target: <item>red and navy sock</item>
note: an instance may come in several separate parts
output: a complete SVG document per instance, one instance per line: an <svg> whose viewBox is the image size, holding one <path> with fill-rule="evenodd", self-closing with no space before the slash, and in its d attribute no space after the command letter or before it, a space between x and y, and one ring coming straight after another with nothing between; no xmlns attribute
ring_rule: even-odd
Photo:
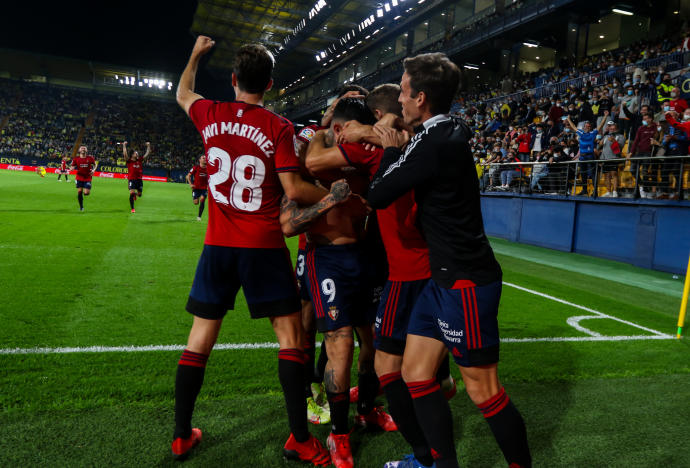
<svg viewBox="0 0 690 468"><path fill-rule="evenodd" d="M78 192L78 200L80 208L83 209L83 192Z"/></svg>
<svg viewBox="0 0 690 468"><path fill-rule="evenodd" d="M499 392L484 403L477 405L489 426L510 467L517 468L528 468L532 466L532 461L527 439L525 424L521 415L505 393L505 389L501 388Z"/></svg>
<svg viewBox="0 0 690 468"><path fill-rule="evenodd" d="M201 217L204 210L204 206L205 202L203 200L201 203L200 201L198 212L198 217Z"/></svg>
<svg viewBox="0 0 690 468"><path fill-rule="evenodd" d="M373 362L360 366L370 370L358 373L358 382L359 392L357 404L357 412L361 415L367 415L375 408L375 400L379 390L380 386L379 380L374 370Z"/></svg>
<svg viewBox="0 0 690 468"><path fill-rule="evenodd" d="M304 366L305 396L307 398L312 396L311 385L314 372L315 350L315 333L311 331L305 332L304 350L306 357L305 368Z"/></svg>
<svg viewBox="0 0 690 468"><path fill-rule="evenodd" d="M330 408L331 421L333 434L345 434L349 433L349 424L348 420L349 412L349 391L343 392L333 393L327 390L326 392Z"/></svg>
<svg viewBox="0 0 690 468"><path fill-rule="evenodd" d="M407 384L413 403L417 419L428 443L437 468L458 468L458 464L454 441L452 415L448 403L440 389L440 385L435 378L426 381L408 382Z"/></svg>
<svg viewBox="0 0 690 468"><path fill-rule="evenodd" d="M419 462L426 466L431 466L434 462L431 452L415 414L413 402L408 389L401 376L401 372L396 372L383 375L380 378L380 383L385 393L388 400L388 408L398 428L398 430L412 448L415 456Z"/></svg>
<svg viewBox="0 0 690 468"><path fill-rule="evenodd" d="M192 428L191 421L193 411L196 399L203 383L206 364L208 359L208 355L189 351L185 349L178 363L175 387L175 422L176 426L173 438L181 437L186 439L190 437Z"/></svg>
<svg viewBox="0 0 690 468"><path fill-rule="evenodd" d="M289 427L297 442L305 442L309 437L306 415L307 411L307 406L304 394L304 367L306 359L305 353L300 349L280 349L278 353L279 362L278 367L279 378L283 391L286 404Z"/></svg>
<svg viewBox="0 0 690 468"><path fill-rule="evenodd" d="M130 193L130 197L129 198L131 209L134 209L134 205L135 195L132 193Z"/></svg>

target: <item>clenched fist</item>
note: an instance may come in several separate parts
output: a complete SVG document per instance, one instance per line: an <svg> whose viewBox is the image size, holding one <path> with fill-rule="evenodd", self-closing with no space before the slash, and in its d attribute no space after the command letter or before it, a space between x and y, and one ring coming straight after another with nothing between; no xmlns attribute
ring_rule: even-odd
<svg viewBox="0 0 690 468"><path fill-rule="evenodd" d="M198 36L191 55L202 56L209 52L216 43L211 38L206 36L202 35Z"/></svg>

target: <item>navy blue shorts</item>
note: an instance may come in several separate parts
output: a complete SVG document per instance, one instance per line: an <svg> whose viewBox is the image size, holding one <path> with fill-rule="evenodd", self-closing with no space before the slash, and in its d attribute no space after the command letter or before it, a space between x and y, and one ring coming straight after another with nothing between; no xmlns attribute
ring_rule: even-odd
<svg viewBox="0 0 690 468"><path fill-rule="evenodd" d="M306 261L307 283L314 307L318 332L323 332L335 330L347 326L357 327L371 324L371 320L367 316L367 311L371 298L366 292L367 288L367 273L365 260L362 250L358 244L349 244L345 245L321 245L308 247Z"/></svg>
<svg viewBox="0 0 690 468"><path fill-rule="evenodd" d="M383 290L375 321L375 334L374 345L376 349L395 355L403 356L408 330L408 325L413 308L429 280L424 279L415 281L388 281Z"/></svg>
<svg viewBox="0 0 690 468"><path fill-rule="evenodd" d="M192 196L193 194L193 200L199 199L202 195L204 198L208 198L207 191L207 189L193 189Z"/></svg>
<svg viewBox="0 0 690 468"><path fill-rule="evenodd" d="M306 301L311 301L307 284L306 275L306 250L298 249L297 258L295 269L295 273L299 290L300 299Z"/></svg>
<svg viewBox="0 0 690 468"><path fill-rule="evenodd" d="M82 181L76 180L76 188L81 188L89 190L91 190L92 186L91 182L89 181Z"/></svg>
<svg viewBox="0 0 690 468"><path fill-rule="evenodd" d="M227 311L233 309L237 293L241 286L252 318L272 317L294 313L301 309L296 283L292 268L288 250L284 248L244 248L204 245L186 307L186 310L196 316L206 319L222 319Z"/></svg>
<svg viewBox="0 0 690 468"><path fill-rule="evenodd" d="M499 359L499 337L497 317L502 287L501 280L482 286L477 286L469 280L459 280L452 289L441 288L435 281L430 280L422 292L413 310L408 327L408 333L432 338L442 341L453 355L455 362L461 366L470 367L497 363Z"/></svg>
<svg viewBox="0 0 690 468"><path fill-rule="evenodd" d="M131 190L135 190L140 193L143 191L143 180L141 179L133 179L128 181L128 189Z"/></svg>

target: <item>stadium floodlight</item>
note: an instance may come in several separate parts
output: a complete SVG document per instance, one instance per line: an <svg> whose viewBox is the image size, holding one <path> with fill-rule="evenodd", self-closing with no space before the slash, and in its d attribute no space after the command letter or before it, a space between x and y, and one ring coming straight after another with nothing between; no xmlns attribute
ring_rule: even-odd
<svg viewBox="0 0 690 468"><path fill-rule="evenodd" d="M618 8L613 8L612 11L614 13L627 16L633 16L634 14L633 12L625 10Z"/></svg>
<svg viewBox="0 0 690 468"><path fill-rule="evenodd" d="M385 12L390 12L391 10L391 8L389 3L385 3L384 6Z"/></svg>
<svg viewBox="0 0 690 468"><path fill-rule="evenodd" d="M424 3L425 0L418 0L418 4L420 4Z"/></svg>
<svg viewBox="0 0 690 468"><path fill-rule="evenodd" d="M401 15L398 15L394 17L394 20L397 20L401 18Z"/></svg>
<svg viewBox="0 0 690 468"><path fill-rule="evenodd" d="M325 52L321 51L320 54L321 58L326 58L326 56Z"/></svg>
<svg viewBox="0 0 690 468"><path fill-rule="evenodd" d="M528 47L533 48L538 47L538 44L531 42L523 42L523 46L524 45Z"/></svg>
<svg viewBox="0 0 690 468"><path fill-rule="evenodd" d="M398 6L398 0L392 0L392 6Z"/></svg>
<svg viewBox="0 0 690 468"><path fill-rule="evenodd" d="M477 65L468 63L463 66L468 69L472 69L475 70L480 68Z"/></svg>
<svg viewBox="0 0 690 468"><path fill-rule="evenodd" d="M377 17L379 18L383 17L383 9L379 8L378 10L377 8Z"/></svg>

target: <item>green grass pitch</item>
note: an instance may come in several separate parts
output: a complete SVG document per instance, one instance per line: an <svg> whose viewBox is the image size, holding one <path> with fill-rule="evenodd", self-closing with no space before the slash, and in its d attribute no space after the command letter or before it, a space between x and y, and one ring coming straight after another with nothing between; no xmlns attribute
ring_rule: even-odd
<svg viewBox="0 0 690 468"><path fill-rule="evenodd" d="M0 170L0 466L174 466L168 451L173 427L174 374L180 351L13 353L9 349L116 347L184 344L192 319L183 309L202 247L206 220L199 222L186 185L147 182L134 214L130 214L125 180L95 179L92 195L85 200L85 213L79 213L74 183L57 182L55 177ZM509 395L525 417L535 467L625 467L690 466L690 347L687 339L673 340L683 278L589 257L568 254L491 239L505 273L500 316L502 343L499 373ZM204 430L204 441L184 466L288 467L301 465L282 460L281 447L289 434L277 374L276 349L225 349L212 353L193 423ZM468 467L501 467L506 465L482 417L462 391L451 401L460 463ZM351 437L357 467L378 467L409 452L400 434L356 430ZM250 321L243 298L238 298L236 311L228 313L218 343L262 343L275 341L268 321ZM323 442L329 427L310 427ZM294 254L296 241L288 241Z"/></svg>

